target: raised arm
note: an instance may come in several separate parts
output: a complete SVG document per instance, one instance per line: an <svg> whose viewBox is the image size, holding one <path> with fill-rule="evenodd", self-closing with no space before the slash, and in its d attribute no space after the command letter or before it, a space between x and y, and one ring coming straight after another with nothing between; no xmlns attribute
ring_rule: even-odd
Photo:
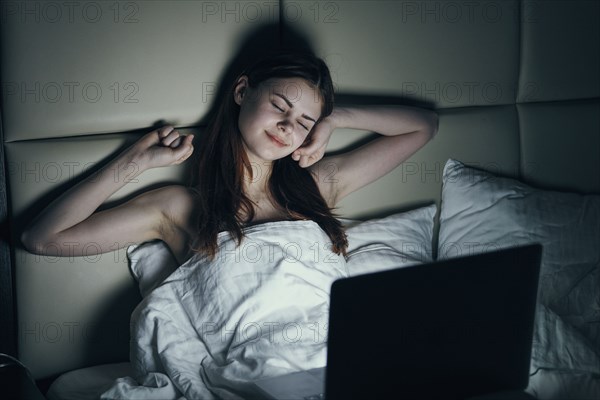
<svg viewBox="0 0 600 400"><path fill-rule="evenodd" d="M161 227L166 223L164 208L168 201L168 189L157 189L142 194L119 206L96 212L97 208L109 197L145 170L156 167L178 164L186 160L193 152L192 140L194 136L182 137L172 127L168 126L148 133L109 163L65 192L48 206L21 235L22 242L26 249L32 253L62 256L76 256L89 255L111 251L133 244L161 237Z"/></svg>
<svg viewBox="0 0 600 400"><path fill-rule="evenodd" d="M327 193L333 204L354 191L376 180L390 172L428 142L437 133L438 123L437 113L433 111L414 107L402 106L357 106L355 107L336 107L331 115L320 122L315 128L315 142L305 148L298 149L301 155L299 162L302 167L307 167L319 177L331 177L326 181L319 179L319 186ZM336 128L347 128L373 131L383 135L350 152L322 158L331 135ZM313 154L312 159L306 153Z"/></svg>

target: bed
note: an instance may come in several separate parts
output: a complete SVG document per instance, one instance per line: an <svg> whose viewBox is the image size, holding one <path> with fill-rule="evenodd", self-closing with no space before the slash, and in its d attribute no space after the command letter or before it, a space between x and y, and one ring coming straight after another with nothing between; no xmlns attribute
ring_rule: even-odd
<svg viewBox="0 0 600 400"><path fill-rule="evenodd" d="M528 392L540 399L597 398L600 392L600 268L599 239L600 154L599 5L594 1L507 1L462 2L395 1L163 2L80 2L70 10L65 4L16 1L2 3L2 132L6 217L2 296L2 352L15 355L28 367L42 391L49 399L96 398L118 379L136 374L130 358L130 316L176 270L160 242L128 247L98 257L43 257L27 253L19 242L20 230L44 204L149 130L168 121L201 141L207 115L219 97L221 86L246 61L273 46L310 46L331 68L340 103L403 103L436 108L441 118L436 138L389 175L343 200L338 211L347 220L351 249L346 274L404 266L533 241L544 244L540 293ZM148 188L189 180L191 162L179 166L148 171L110 198L108 206L116 204ZM346 150L373 137L369 132L342 130L334 134L329 151Z"/></svg>

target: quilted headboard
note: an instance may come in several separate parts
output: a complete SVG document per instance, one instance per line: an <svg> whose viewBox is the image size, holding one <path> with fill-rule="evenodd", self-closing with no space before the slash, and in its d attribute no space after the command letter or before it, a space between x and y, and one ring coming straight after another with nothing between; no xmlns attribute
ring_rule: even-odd
<svg viewBox="0 0 600 400"><path fill-rule="evenodd" d="M17 354L39 380L79 367L128 359L129 315L140 298L128 268L124 250L88 257L30 255L19 242L21 229L53 198L152 128L167 121L183 131L201 133L208 113L220 97L223 85L245 63L274 47L309 46L330 65L339 103L403 103L436 108L440 116L439 132L435 139L389 175L344 199L338 211L347 218L379 215L433 201L440 201L442 168L449 157L541 187L600 194L600 3L596 1L513 0L471 1L301 1L78 1L70 2L8 1L0 3L3 161L4 177L2 271L2 351ZM108 200L111 206L147 188L186 180L192 161L180 166L147 171ZM369 132L341 130L333 135L330 150L341 150L372 136ZM202 134L196 136L196 146L201 146Z"/></svg>

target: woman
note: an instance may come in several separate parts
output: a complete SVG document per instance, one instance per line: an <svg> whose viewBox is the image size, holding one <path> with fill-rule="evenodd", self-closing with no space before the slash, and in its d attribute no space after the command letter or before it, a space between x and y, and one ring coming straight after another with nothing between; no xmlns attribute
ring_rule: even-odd
<svg viewBox="0 0 600 400"><path fill-rule="evenodd" d="M333 280L347 276L344 255L348 243L342 227L331 211L342 198L391 171L432 138L438 128L435 112L402 106L334 107L333 85L325 62L309 54L277 54L259 61L238 76L211 122L199 148L196 186L171 185L146 192L117 207L95 211L107 198L147 169L183 163L194 152L193 135L181 136L171 125L149 132L119 156L52 202L22 235L24 246L33 253L76 256L112 251L132 244L159 239L167 244L181 266L142 300L132 314L130 352L133 377L119 378L100 398L160 398L245 399L255 397L254 379L324 366L330 286ZM373 130L382 136L348 153L324 157L325 148L337 127ZM268 249L268 254L259 259L253 250ZM242 238L248 238L248 246L240 246ZM236 251L249 250L240 259Z"/></svg>
<svg viewBox="0 0 600 400"><path fill-rule="evenodd" d="M208 128L208 137L200 146L197 187L173 185L148 191L119 206L100 211L95 211L107 198L147 169L183 163L194 152L193 135L182 136L171 125L149 132L108 164L64 193L46 208L22 235L22 242L30 252L39 254L79 256L112 251L136 243L159 239L167 243L180 264L196 252L204 252L213 258L217 251L217 234L225 229L241 241L244 226L268 221L310 219L318 223L330 238L334 253L345 254L347 243L342 227L331 211L339 201L352 192L385 175L409 157L431 139L437 131L437 115L434 111L402 106L335 107L333 103L333 86L328 68L322 60L306 53L281 53L261 60L242 73L235 81ZM335 128L351 128L378 132L382 136L350 152L324 158L325 149Z"/></svg>

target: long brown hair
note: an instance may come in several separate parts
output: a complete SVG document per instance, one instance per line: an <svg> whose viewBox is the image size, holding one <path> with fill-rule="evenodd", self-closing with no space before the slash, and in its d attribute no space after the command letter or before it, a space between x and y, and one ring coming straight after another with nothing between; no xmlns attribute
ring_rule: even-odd
<svg viewBox="0 0 600 400"><path fill-rule="evenodd" d="M253 220L255 213L252 202L243 191L243 180L245 170L252 176L252 168L243 147L241 136L238 126L239 108L233 97L236 81L231 86L208 126L207 136L199 147L198 183L193 188L198 206L197 239L192 249L206 254L213 260L217 252L217 236L220 231L229 231L240 246L243 236L243 224ZM301 168L289 155L273 162L272 171L268 181L269 195L287 214L291 220L308 219L315 221L331 239L333 252L345 256L348 243L343 227L322 196L314 179L308 169ZM328 67L323 60L309 53L278 52L262 59L243 71L239 76L247 75L249 86L254 88L270 78L302 78L320 92L323 107L317 123L332 113L334 102L334 88ZM244 221L238 213L241 208L247 217Z"/></svg>

